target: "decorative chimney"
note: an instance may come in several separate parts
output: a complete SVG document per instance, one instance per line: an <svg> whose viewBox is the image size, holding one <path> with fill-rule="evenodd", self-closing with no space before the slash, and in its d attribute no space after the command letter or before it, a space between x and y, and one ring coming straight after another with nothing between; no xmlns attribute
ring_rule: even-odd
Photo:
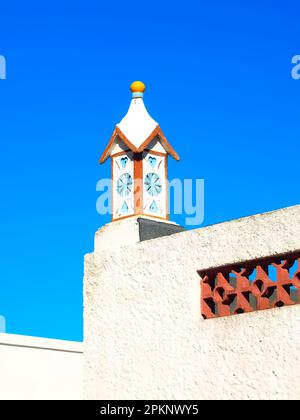
<svg viewBox="0 0 300 420"><path fill-rule="evenodd" d="M179 160L179 156L171 146L165 137L159 125L149 114L144 104L143 98L146 87L144 83L137 81L130 86L132 97L129 109L126 115L116 127L106 148L100 159L101 165L110 157L111 161L113 189L112 200L112 221L132 216L148 216L163 220L169 220L168 202L167 163L168 155L171 155L174 159Z"/></svg>

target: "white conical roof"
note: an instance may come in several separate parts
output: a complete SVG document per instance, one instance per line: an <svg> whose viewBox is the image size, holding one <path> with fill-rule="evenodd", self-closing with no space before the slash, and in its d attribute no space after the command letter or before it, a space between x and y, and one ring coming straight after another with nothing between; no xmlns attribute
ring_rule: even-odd
<svg viewBox="0 0 300 420"><path fill-rule="evenodd" d="M117 124L108 144L100 159L100 163L104 163L111 154L114 149L115 144L120 140L132 151L135 153L142 153L156 137L161 144L166 153L172 156L174 159L179 160L179 156L166 139L159 125L149 114L143 102L143 94L146 88L143 82L135 81L131 86L132 98L128 112L118 125Z"/></svg>
<svg viewBox="0 0 300 420"><path fill-rule="evenodd" d="M149 137L156 128L158 124L149 114L146 108L142 97L138 97L136 98L132 98L128 112L125 116L117 126L129 141L137 148L142 145L145 140Z"/></svg>

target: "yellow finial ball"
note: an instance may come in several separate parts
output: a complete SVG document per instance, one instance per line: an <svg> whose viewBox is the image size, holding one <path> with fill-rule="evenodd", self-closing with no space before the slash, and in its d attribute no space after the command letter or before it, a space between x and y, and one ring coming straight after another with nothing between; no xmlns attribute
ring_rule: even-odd
<svg viewBox="0 0 300 420"><path fill-rule="evenodd" d="M144 83L140 81L136 81L131 84L130 89L132 93L144 93L146 89L146 87Z"/></svg>

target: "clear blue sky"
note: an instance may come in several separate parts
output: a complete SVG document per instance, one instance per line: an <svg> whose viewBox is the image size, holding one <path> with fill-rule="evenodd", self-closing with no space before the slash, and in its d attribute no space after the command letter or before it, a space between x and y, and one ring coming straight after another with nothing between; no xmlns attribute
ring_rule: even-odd
<svg viewBox="0 0 300 420"><path fill-rule="evenodd" d="M1 266L0 313L7 318L7 332L77 340L82 340L82 297L83 255L93 250L93 233L109 219L96 214L96 183L99 178L109 176L110 164L98 166L97 161L117 122L126 112L130 101L129 83L139 78L147 84L145 103L150 113L160 124L169 140L182 157L180 162L170 162L170 177L206 179L205 225L275 209L299 203L300 82L291 78L291 57L300 53L299 1L286 1L283 5L273 1L156 1L142 2L60 1L54 0L50 2L2 2L0 14L0 53L7 58L7 81L0 80L1 195L0 222L0 256ZM182 218L177 216L176 221L182 223Z"/></svg>

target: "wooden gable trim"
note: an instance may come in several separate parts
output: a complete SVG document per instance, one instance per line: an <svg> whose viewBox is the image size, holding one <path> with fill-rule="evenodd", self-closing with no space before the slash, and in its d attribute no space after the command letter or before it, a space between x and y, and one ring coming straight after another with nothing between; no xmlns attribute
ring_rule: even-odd
<svg viewBox="0 0 300 420"><path fill-rule="evenodd" d="M169 155L170 154L176 161L180 160L180 158L176 151L172 148L170 144L167 140L162 131L159 125L155 128L155 129L150 135L142 144L136 151L140 152L144 151L154 138L157 136L159 137L161 142L163 146Z"/></svg>
<svg viewBox="0 0 300 420"><path fill-rule="evenodd" d="M165 157L167 154L166 150L165 153L159 152L158 152L147 148L143 151L148 153L151 154L156 155L161 157Z"/></svg>
<svg viewBox="0 0 300 420"><path fill-rule="evenodd" d="M110 155L109 153L112 146L117 136L118 137L119 137L131 151L136 152L138 152L137 148L131 143L118 127L116 127L104 151L99 161L100 164L104 163Z"/></svg>
<svg viewBox="0 0 300 420"><path fill-rule="evenodd" d="M163 147L166 149L167 153L171 155L175 160L179 161L180 159L180 157L167 140L162 131L160 127L159 128L159 132L158 134L161 140Z"/></svg>
<svg viewBox="0 0 300 420"><path fill-rule="evenodd" d="M176 161L180 160L180 158L176 151L172 147L164 135L159 125L157 126L144 142L137 148L133 145L130 141L122 132L118 127L116 127L100 159L100 164L104 163L110 155L110 150L116 138L119 137L132 152L137 153L143 152L155 137L158 136L161 142L167 153L171 155Z"/></svg>

